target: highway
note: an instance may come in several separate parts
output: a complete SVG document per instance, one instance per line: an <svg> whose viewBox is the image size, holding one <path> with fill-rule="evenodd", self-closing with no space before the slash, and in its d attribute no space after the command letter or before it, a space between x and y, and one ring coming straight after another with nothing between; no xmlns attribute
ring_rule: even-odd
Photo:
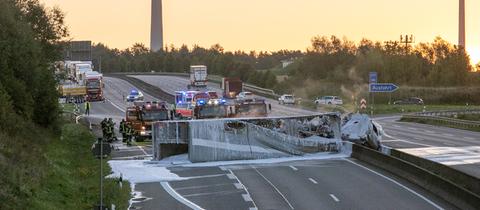
<svg viewBox="0 0 480 210"><path fill-rule="evenodd" d="M242 164L227 166L193 167L171 165L168 169L179 176L189 179L180 181L140 183L135 184L134 191L139 197L132 199L132 209L191 209L191 206L207 209L388 209L394 206L399 209L456 209L447 203L433 195L393 175L372 166L363 164L351 158L337 159L307 160L270 164ZM128 104L123 101L123 96L127 95L133 86L127 82L120 79L105 77L105 90L106 102L94 102L92 106L90 118L95 122L108 116L118 120L124 116L124 111ZM113 145L117 150L113 153L114 159L133 159L150 155L152 152L150 147L127 147L118 142ZM145 95L146 100L156 100L153 96ZM293 108L287 107L285 111Z"/></svg>
<svg viewBox="0 0 480 210"><path fill-rule="evenodd" d="M166 182L156 182L136 184L134 191L142 197L132 200L132 208L153 209L191 209L191 205L205 209L388 209L394 206L399 209L456 209L441 199L395 176L370 165L366 165L350 158L338 159L309 160L270 164L242 164L230 166L198 167L177 166L173 165L167 168L178 176L188 178L187 180ZM441 147L461 147L479 145L474 139L480 139L477 133L430 126L396 122L396 117L376 118L384 127L388 137L384 139L384 144L395 148L410 149ZM90 118L95 121L110 116L117 120L121 119L128 104L122 100L135 87L121 79L105 77L105 90L106 102L93 102ZM117 141L114 159L134 159L151 155L151 147L127 147ZM141 78L145 81L149 80L168 92L167 87L174 89L182 85L172 78ZM289 110L297 108L285 107L279 114L291 114ZM159 100L146 93L146 100ZM299 111L295 114L310 112ZM180 78L183 83L187 79ZM460 140L455 136L463 136Z"/></svg>
<svg viewBox="0 0 480 210"><path fill-rule="evenodd" d="M189 83L189 79L181 77L169 76L145 75L132 75L130 76L141 80L149 84L157 87L162 89L167 92L174 94L175 91L179 91L186 90ZM278 101L263 97L259 96L256 97L264 99L267 103L272 105L272 113L269 114L269 116L282 116L307 115L316 114L316 112L311 111L298 108L294 107L290 105L279 105ZM209 81L208 86L208 90L215 91L219 93L223 92L221 89L220 85Z"/></svg>
<svg viewBox="0 0 480 210"><path fill-rule="evenodd" d="M397 148L414 155L433 160L468 173L476 177L480 177L480 133L452 128L415 123L399 122L400 116L392 116L390 117L379 117L374 119L383 126L386 134L383 139L382 144L393 148Z"/></svg>
<svg viewBox="0 0 480 210"><path fill-rule="evenodd" d="M374 167L364 165L353 159L346 159L339 159L308 161L298 161L275 164L253 165L245 164L229 166L211 167L170 167L171 172L189 179L181 181L144 183L136 185L136 191L141 191L144 202L133 203L132 207L147 209L188 209L192 206L201 209L323 209L392 209L456 209L442 200L418 188Z"/></svg>

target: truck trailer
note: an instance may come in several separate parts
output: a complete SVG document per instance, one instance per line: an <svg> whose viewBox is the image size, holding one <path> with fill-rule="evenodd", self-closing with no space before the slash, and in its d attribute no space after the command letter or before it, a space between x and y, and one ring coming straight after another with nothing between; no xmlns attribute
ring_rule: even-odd
<svg viewBox="0 0 480 210"><path fill-rule="evenodd" d="M207 87L207 66L203 65L193 65L191 66L190 67L190 83L187 88L190 89L193 87L196 88L203 88Z"/></svg>

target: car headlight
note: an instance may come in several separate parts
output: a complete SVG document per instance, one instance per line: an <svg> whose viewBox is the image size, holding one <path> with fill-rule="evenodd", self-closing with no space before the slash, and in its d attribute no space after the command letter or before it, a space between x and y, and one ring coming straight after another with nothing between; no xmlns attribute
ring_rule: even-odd
<svg viewBox="0 0 480 210"><path fill-rule="evenodd" d="M144 130L146 129L145 126L142 126L141 129Z"/></svg>

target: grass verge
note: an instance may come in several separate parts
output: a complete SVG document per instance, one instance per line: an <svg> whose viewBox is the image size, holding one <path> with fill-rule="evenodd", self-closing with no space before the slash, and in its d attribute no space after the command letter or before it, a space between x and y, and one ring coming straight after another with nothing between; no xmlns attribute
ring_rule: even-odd
<svg viewBox="0 0 480 210"><path fill-rule="evenodd" d="M62 129L62 136L58 139L51 141L47 146L45 154L47 162L46 175L41 188L36 196L32 200L32 209L92 209L93 205L99 202L100 188L99 184L100 174L100 164L99 160L94 158L90 149L95 139L93 135L83 126L75 124L65 124ZM119 188L119 184L116 180L110 179L104 179L104 203L108 205L115 204L116 209L127 209L130 196L130 188L127 182L122 183L123 187ZM111 174L111 170L105 159L103 175Z"/></svg>

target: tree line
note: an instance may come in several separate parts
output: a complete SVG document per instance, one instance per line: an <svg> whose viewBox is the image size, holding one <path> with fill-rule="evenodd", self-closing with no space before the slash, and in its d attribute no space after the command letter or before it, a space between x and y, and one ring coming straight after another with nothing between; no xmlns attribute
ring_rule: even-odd
<svg viewBox="0 0 480 210"><path fill-rule="evenodd" d="M341 86L351 87L368 83L368 73L372 71L378 72L380 82L390 82L405 86L437 87L477 85L478 81L478 74L473 74L469 56L466 51L438 37L430 43L420 43L416 45L406 45L399 42L376 42L366 39L356 43L345 38L341 39L335 36L318 36L311 39L311 45L305 52L301 51L283 50L275 52L248 52L240 51L230 52L226 51L218 44L205 48L196 45L190 48L185 45L178 48L171 46L157 52L152 52L142 44L138 43L125 50L111 49L102 44L96 44L93 48L94 63L98 66L101 58L103 72L144 72L148 71L175 72L188 72L189 65L203 64L208 66L209 73L231 77L238 77L247 82L263 87L272 88L280 92L291 92L298 88L305 88L305 83L324 83L332 85L337 89ZM291 59L295 62L280 73L281 60ZM288 79L279 82L275 74L286 74Z"/></svg>

